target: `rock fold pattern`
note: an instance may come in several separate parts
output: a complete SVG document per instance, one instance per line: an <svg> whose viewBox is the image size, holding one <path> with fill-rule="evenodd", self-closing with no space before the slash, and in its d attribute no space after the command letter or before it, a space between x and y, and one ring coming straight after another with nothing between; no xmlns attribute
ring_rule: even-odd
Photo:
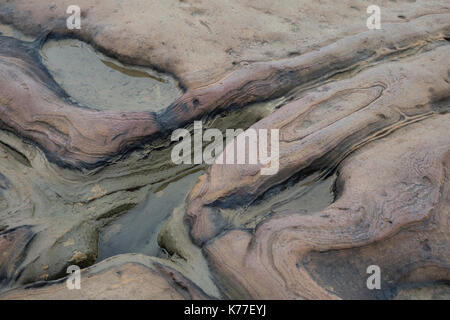
<svg viewBox="0 0 450 320"><path fill-rule="evenodd" d="M391 299L448 297L450 276L450 135L450 8L442 1L431 1L427 10L412 3L408 18L392 18L379 30L362 30L349 21L345 30L315 46L310 43L323 33L314 34L305 26L305 44L301 51L285 52L292 35L270 34L265 28L248 43L247 27L238 41L223 35L223 43L211 42L210 33L219 32L208 18L215 17L209 6L216 6L218 12L228 12L228 5L167 1L182 18L199 19L198 45L203 49L209 42L218 62L205 58L204 65L176 46L187 43L163 34L161 45L143 36L121 38L100 25L96 19L121 12L114 1L105 1L100 10L90 6L83 14L87 26L78 33L66 31L58 14L66 2L57 0L52 8L44 10L42 4L19 1L0 1L0 20L37 38L33 41L25 41L0 34L0 299L202 299L225 298L274 299ZM207 125L224 116L224 123L240 112L274 99L283 99L266 117L248 124L251 129L278 129L280 138L279 171L273 175L260 175L261 165L211 164L161 230L158 244L168 252L168 259L128 253L97 262L99 233L106 226L144 201L149 192L160 193L164 186L187 175L194 166L176 166L170 162L170 133L201 118ZM48 39L74 37L123 62L144 65L173 74L183 86L184 94L160 112L103 111L94 106L82 107L65 92L42 63L41 48ZM244 0L240 5L245 12L262 11L281 30L287 22L296 32L290 14L280 5L261 7ZM300 197L326 181L333 181L328 200L308 211L298 202ZM67 266L76 264L82 268L83 290L66 290ZM381 290L367 289L368 267L375 265L381 269ZM129 35L148 24L122 20L110 26ZM132 0L144 10L168 10L165 6ZM255 41L259 37L273 38L263 55L264 41ZM162 53L171 42L173 48L164 60ZM217 53L226 45L227 56ZM29 11L33 19L26 20L25 13ZM183 23L174 24L182 32ZM339 5L350 7L349 0Z"/></svg>

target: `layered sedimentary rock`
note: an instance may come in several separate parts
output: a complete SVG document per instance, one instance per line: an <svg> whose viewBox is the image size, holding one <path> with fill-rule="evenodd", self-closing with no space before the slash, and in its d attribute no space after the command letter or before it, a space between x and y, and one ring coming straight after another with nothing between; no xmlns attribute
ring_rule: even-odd
<svg viewBox="0 0 450 320"><path fill-rule="evenodd" d="M12 25L29 34L38 35L46 31L61 33L73 32L76 36L127 62L152 66L176 75L187 88L200 86L218 79L226 71L246 62L275 60L289 56L295 56L322 47L346 36L366 31L367 7L374 4L368 0L362 1L344 0L339 2L306 0L302 1L290 0L281 2L242 0L219 1L193 0L171 0L160 2L141 0L120 1L107 0L94 4L88 0L80 0L75 3L81 8L81 29L70 31L66 29L67 7L75 4L67 0L39 1L13 0L1 0L0 5L0 20ZM447 0L435 0L397 1L381 0L376 3L382 10L382 25L391 23L400 24L420 17L437 13L449 13L450 9Z"/></svg>
<svg viewBox="0 0 450 320"><path fill-rule="evenodd" d="M67 277L51 282L41 282L10 291L0 295L0 299L7 300L37 299L42 300L55 300L62 299L66 300L93 299L101 300L108 299L163 299L170 300L191 299L196 300L209 298L203 291L181 275L175 270L153 261L149 256L128 254L113 257L84 270L80 274L80 288L68 289L67 282L72 281Z"/></svg>
<svg viewBox="0 0 450 320"><path fill-rule="evenodd" d="M448 206L450 55L450 9L446 1L382 2L383 29L367 31L365 8L372 3L297 1L278 3L243 1L166 1L162 3L136 0L127 2L105 1L96 6L79 0L82 11L82 30L68 31L65 25L67 1L39 2L0 0L0 19L37 39L31 43L0 35L0 284L1 298L87 299L96 298L192 299L201 298L385 298L444 297L448 293L449 267L449 245ZM176 208L159 235L159 243L168 253L168 259L124 255L98 263L98 233L117 218L144 201L150 192L160 197L160 189L192 171L192 166L175 166L170 159L171 142L166 138L172 131L200 118L219 128L247 127L280 130L280 169L275 175L261 176L259 165L212 165L193 188L186 202ZM88 43L110 57L129 64L149 66L177 77L185 91L182 97L157 112L104 111L94 105L81 107L54 79L41 60L41 49L45 41L73 37ZM83 268L82 278L86 280L81 291L66 289L66 268L74 263ZM367 290L367 269L372 264L382 268L382 290ZM316 203L308 203L308 197L324 197ZM268 107L255 107L254 102L268 103Z"/></svg>
<svg viewBox="0 0 450 320"><path fill-rule="evenodd" d="M81 267L87 267L96 262L98 255L98 234L104 227L145 200L148 194L155 192L171 181L189 173L189 166L174 167L166 165L170 159L170 152L166 151L146 150L135 153L126 158L99 171L78 171L60 168L48 162L44 154L33 145L22 141L12 134L3 131L0 136L0 170L1 174L0 197L0 249L0 291L32 282L58 279L66 275L67 266L75 264ZM202 257L197 255L188 261L201 271L196 279L196 273L189 268L188 274L203 287L207 287L208 294L217 295L217 291L209 278L208 271L201 261ZM183 270L186 261L178 261L175 265L166 259L164 263L178 270ZM154 209L149 207L150 215Z"/></svg>
<svg viewBox="0 0 450 320"><path fill-rule="evenodd" d="M30 226L22 226L17 228L6 230L8 231L1 230L0 235L0 249L2 253L2 257L0 260L0 286L4 286L8 280L16 276L17 276L19 266L24 256L24 251L26 247L30 242L33 237L33 234L30 230ZM2 227L6 229L7 225Z"/></svg>
<svg viewBox="0 0 450 320"><path fill-rule="evenodd" d="M5 129L11 130L28 139L32 140L46 151L47 156L55 162L68 166L79 167L100 164L123 148L156 132L156 125L150 113L101 112L94 110L84 109L68 102L66 94L53 80L41 63L35 44L22 42L8 37L0 37L1 73L1 105L2 121Z"/></svg>
<svg viewBox="0 0 450 320"><path fill-rule="evenodd" d="M350 79L336 82L313 90L302 98L284 106L250 128L280 129L280 170L275 176L263 176L259 174L260 165L212 165L191 192L188 202L187 219L192 226L191 235L198 244L202 245L224 291L231 296L238 295L249 298L303 298L316 299L329 298L390 297L394 287L413 282L449 280L448 212L449 182L448 175L450 147L448 136L449 125L450 81L449 47L445 46L416 57L381 65L363 72ZM236 215L245 216L254 202L293 176L321 170L325 172L338 167L338 177L334 187L335 201L325 210L311 214L293 211L266 217L254 229L242 230L242 225L234 223ZM381 293L372 292L366 288L366 267L377 264L384 271L385 291ZM235 216L223 215L222 210L233 208Z"/></svg>
<svg viewBox="0 0 450 320"><path fill-rule="evenodd" d="M400 287L415 284L445 281L449 280L448 211L448 162L449 148L447 139L441 139L448 117L442 119L429 119L396 132L390 141L381 140L351 157L343 163L337 183L338 199L325 210L304 216L301 212L290 212L269 218L258 225L254 231L235 230L226 232L206 244L205 249L224 291L236 295L255 298L303 298L314 299L351 298L391 298ZM367 269L371 264L381 268L382 291L371 291L366 287ZM389 144L393 150L381 160L377 156ZM435 144L428 142L430 137L434 138ZM447 144L436 145L444 140ZM424 148L422 143L426 143L429 147ZM387 161L391 166L383 166Z"/></svg>
<svg viewBox="0 0 450 320"><path fill-rule="evenodd" d="M51 78L40 60L38 53L40 42L26 43L5 37L1 38L0 54L2 75L0 84L1 92L2 121L5 127L24 137L34 141L45 151L50 160L67 166L78 167L97 167L117 156L156 138L205 115L263 100L277 98L295 88L326 80L343 72L355 71L384 59L392 59L419 52L449 36L449 14L424 16L410 23L386 26L388 33L367 32L345 38L333 44L301 56L278 61L255 63L243 66L215 83L190 90L166 109L158 113L150 112L112 112L82 109L67 101L65 93ZM8 81L13 76L17 81Z"/></svg>

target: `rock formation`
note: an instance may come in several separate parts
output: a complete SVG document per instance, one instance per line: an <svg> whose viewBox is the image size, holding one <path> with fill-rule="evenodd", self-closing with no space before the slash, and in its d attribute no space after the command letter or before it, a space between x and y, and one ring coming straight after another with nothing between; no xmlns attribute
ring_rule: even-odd
<svg viewBox="0 0 450 320"><path fill-rule="evenodd" d="M75 300L96 299L100 300L109 299L160 299L175 300L186 299L201 300L209 298L201 290L174 270L151 260L148 256L128 254L113 257L84 270L81 274L83 281L83 290L67 289L67 278L48 282L39 282L26 286L22 289L13 291L2 296L4 300L31 299L56 300L54 299Z"/></svg>
<svg viewBox="0 0 450 320"><path fill-rule="evenodd" d="M66 28L68 1L38 2L0 0L0 53L0 299L206 299L219 298L284 299L364 299L446 298L450 291L449 211L450 121L450 8L447 1L379 1L383 9L382 30L366 29L366 3L350 1L287 1L282 3L243 1L105 1L95 6L84 0L77 1L82 10L82 29L73 31ZM280 138L279 171L273 175L260 175L261 165L214 164L206 168L185 200L178 205L159 232L158 243L169 257L151 257L141 254L121 254L98 262L99 234L119 218L144 202L150 193L159 198L167 185L206 167L171 163L171 132L178 128L192 129L193 120L203 120L205 127L225 128L278 129ZM124 64L149 67L178 79L184 94L160 111L102 110L95 105L83 106L67 93L43 62L42 49L46 41L73 38L86 42L103 54ZM83 290L66 289L67 267L74 264L82 268ZM381 290L369 290L366 285L368 266L378 266L382 273Z"/></svg>

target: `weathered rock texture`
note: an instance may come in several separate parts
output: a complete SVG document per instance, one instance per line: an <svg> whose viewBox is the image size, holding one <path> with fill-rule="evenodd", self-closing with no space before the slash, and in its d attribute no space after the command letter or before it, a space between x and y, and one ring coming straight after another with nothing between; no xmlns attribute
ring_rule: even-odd
<svg viewBox="0 0 450 320"><path fill-rule="evenodd" d="M31 44L4 37L0 38L0 58L2 75L0 84L2 121L5 127L24 137L32 140L41 146L51 160L60 164L75 167L97 167L114 157L161 135L167 134L172 130L206 114L222 111L229 107L243 106L249 103L278 97L297 87L327 80L335 75L365 67L383 59L392 59L419 52L435 42L442 41L449 35L449 14L425 16L412 23L387 26L388 33L367 32L345 38L333 44L298 57L271 62L254 63L241 67L216 83L189 91L165 110L159 113L145 112L111 112L81 109L68 102L63 91L50 77L40 61L37 50L40 42ZM16 81L9 81L12 76Z"/></svg>
<svg viewBox="0 0 450 320"><path fill-rule="evenodd" d="M209 211L214 211L214 207L224 207L250 204L271 187L284 181L295 173L332 169L349 154L360 147L395 130L433 115L447 112L450 87L448 82L450 62L447 58L449 52L448 45L416 58L410 58L406 61L384 64L360 73L352 78L328 84L310 91L307 95L286 105L250 128L257 129L267 128L280 130L280 168L277 175L260 176L260 165L215 165L209 168L207 177L201 177L201 182L192 191L188 213L194 220L192 236L201 243L203 237L209 238L221 231L213 229L219 225L217 221L206 223ZM197 224L202 230L203 236L197 235Z"/></svg>
<svg viewBox="0 0 450 320"><path fill-rule="evenodd" d="M390 298L400 286L418 282L448 281L450 274L448 267L450 255L448 243L448 199L449 195L448 172L449 150L448 139L440 138L449 119L446 115L443 119L430 119L398 131L390 142L381 140L370 147L357 153L343 163L337 183L338 199L327 209L311 215L303 215L299 212L291 212L270 218L259 224L253 232L238 230L226 232L206 244L205 249L225 292L253 298L306 298L310 299L349 298ZM382 291L369 291L366 286L366 268L371 265L379 265L382 271ZM392 151L386 152L386 145L391 145ZM383 151L383 161L377 156ZM435 140L432 144L429 140L430 136ZM432 131L432 135L425 133Z"/></svg>
<svg viewBox="0 0 450 320"><path fill-rule="evenodd" d="M69 265L75 264L81 267L91 266L97 260L98 240L98 233L107 224L145 200L148 193L153 192L164 184L185 174L189 167L183 166L175 167L167 166L170 159L167 151L157 151L143 150L128 157L99 171L78 171L63 169L48 162L44 154L34 146L24 142L10 133L2 131L0 135L0 171L1 175L0 196L0 291L5 289L40 280L53 280L64 276ZM211 287L207 268L196 276L194 271L187 272L204 287ZM201 255L188 260L200 270L199 265L204 268L200 261ZM173 268L181 270L186 262L180 261L175 265L169 261L164 261ZM215 289L210 289L207 294L218 294Z"/></svg>
<svg viewBox="0 0 450 320"><path fill-rule="evenodd" d="M24 226L0 232L0 251L2 255L0 262L0 286L3 286L10 279L17 276L21 261L20 261L24 256L24 251L26 247L30 242L33 237L33 233L31 232L29 226Z"/></svg>
<svg viewBox="0 0 450 320"><path fill-rule="evenodd" d="M68 290L67 285L67 277L51 282L40 282L18 289L0 295L0 299L7 300L37 299L42 300L51 300L68 299L73 300L88 299L93 300L116 299L162 299L171 300L190 299L197 300L210 298L196 286L176 271L153 261L148 256L127 254L115 256L82 271L80 275L80 289Z"/></svg>
<svg viewBox="0 0 450 320"><path fill-rule="evenodd" d="M134 64L152 65L177 75L188 88L202 85L213 80L240 63L246 61L267 61L304 53L325 46L345 36L366 31L367 7L375 3L369 0L316 1L312 0L263 1L241 0L171 0L163 1L131 0L125 1L107 0L94 4L88 0L80 0L76 2L82 11L82 28L74 31L77 37ZM67 7L74 4L69 0L37 1L17 0L12 1L2 0L0 4L0 18L3 22L11 24L27 33L37 35L47 29L59 33L66 33ZM401 0L395 1L379 0L376 4L382 8L382 24L394 23L399 24L419 17L436 13L449 13L450 8L447 0L419 0L415 1Z"/></svg>
<svg viewBox="0 0 450 320"><path fill-rule="evenodd" d="M203 246L223 290L231 296L239 295L249 298L306 298L310 299L372 297L377 295L365 287L366 269L369 265L379 265L385 274L385 291L378 293L381 297L390 297L392 288L404 283L448 280L450 275L448 267L450 261L448 213L449 181L448 177L450 142L448 137L450 98L450 48L445 46L416 57L381 65L365 71L350 79L335 82L313 90L302 98L284 106L251 128L280 129L280 171L274 176L260 176L258 165L212 165L193 189L188 202L187 217L192 227L191 235L198 244ZM236 215L245 215L249 206L274 186L282 184L294 175L323 170L331 170L338 166L338 178L335 184L335 202L323 211L308 215L297 212L288 212L267 218L253 230L239 230L241 226L233 224L233 217L221 215L222 208L234 208Z"/></svg>
<svg viewBox="0 0 450 320"><path fill-rule="evenodd" d="M445 297L450 277L449 193L450 9L447 1L378 1L382 9L382 29L367 31L365 10L371 1L211 1L104 1L96 6L85 0L77 1L82 10L82 30L68 31L65 26L69 1L0 1L0 20L36 38L32 43L0 35L0 284L1 298L87 299L94 298L255 298L320 299ZM184 175L193 166L174 166L170 159L171 144L166 138L173 129L186 126L200 117L224 128L255 123L252 128L280 129L280 170L273 176L260 176L260 165L212 165L193 188L186 202L177 208L160 233L159 242L170 254L169 259L124 255L96 264L99 230L144 200L147 194ZM174 75L181 83L186 93L161 112L99 111L96 106L80 107L64 91L41 62L39 51L46 39L76 37L121 62L149 66ZM336 175L330 202L313 212L294 207L299 194L295 189L308 189ZM66 268L73 263L84 268L85 289L68 291L65 287ZM382 290L368 291L366 268L377 264L382 270ZM280 195L292 208L279 213L270 208ZM250 103L278 99L259 109Z"/></svg>

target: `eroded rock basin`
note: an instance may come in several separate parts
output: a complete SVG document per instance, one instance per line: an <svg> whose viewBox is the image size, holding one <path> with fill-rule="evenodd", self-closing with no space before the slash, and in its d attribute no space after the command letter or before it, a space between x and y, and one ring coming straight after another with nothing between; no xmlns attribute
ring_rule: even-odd
<svg viewBox="0 0 450 320"><path fill-rule="evenodd" d="M204 170L200 168L194 168L176 179L175 181L170 180L160 183L156 188L154 192L150 193L145 201L105 227L99 235L98 262L114 255L125 253L141 253L151 256L168 257L168 253L158 245L158 235L163 225L172 214L174 209L182 204L187 194Z"/></svg>
<svg viewBox="0 0 450 320"><path fill-rule="evenodd" d="M43 46L41 52L44 63L56 81L69 95L75 101L84 106L104 110L133 111L159 111L165 109L183 93L177 81L170 75L158 72L148 68L124 65L118 61L101 54L88 44L79 40L70 39L62 40L48 40Z"/></svg>
<svg viewBox="0 0 450 320"><path fill-rule="evenodd" d="M449 292L450 264L448 213L450 149L448 136L450 101L449 31L449 7L441 1L432 1L425 11L419 0L408 9L386 2L391 9L382 30L367 31L360 13L366 8L342 1L334 32L316 32L284 5L274 3L271 9L251 6L251 16L260 16L267 26L278 26L276 32L243 28L240 36L221 34L209 11L193 7L193 2L168 3L169 9L153 2L141 2L143 13L183 23L159 30L160 21L132 19L112 0L84 13L84 28L69 35L57 14L63 6L56 0L51 13L42 16L39 3L0 2L7 10L0 10L0 17L34 36L26 36L10 26L0 26L1 34L21 41L0 37L0 250L0 298L87 299L111 298L172 299L248 298L253 299L392 299L406 297L446 298ZM171 160L170 132L178 128L192 129L193 120L202 120L204 128L278 129L280 134L279 170L271 176L260 175L261 165L175 165ZM82 268L84 291L66 291L64 284L67 266L76 264ZM366 285L368 265L378 265L382 271L382 290L370 291ZM51 29L50 37L42 47L34 39ZM340 30L346 8L352 13ZM27 11L35 20L20 23ZM167 73L136 65L153 65ZM307 7L305 17L318 12ZM104 16L125 17L113 22ZM241 4L243 17L249 7ZM209 6L227 6L212 2ZM183 80L183 89L175 78Z"/></svg>

